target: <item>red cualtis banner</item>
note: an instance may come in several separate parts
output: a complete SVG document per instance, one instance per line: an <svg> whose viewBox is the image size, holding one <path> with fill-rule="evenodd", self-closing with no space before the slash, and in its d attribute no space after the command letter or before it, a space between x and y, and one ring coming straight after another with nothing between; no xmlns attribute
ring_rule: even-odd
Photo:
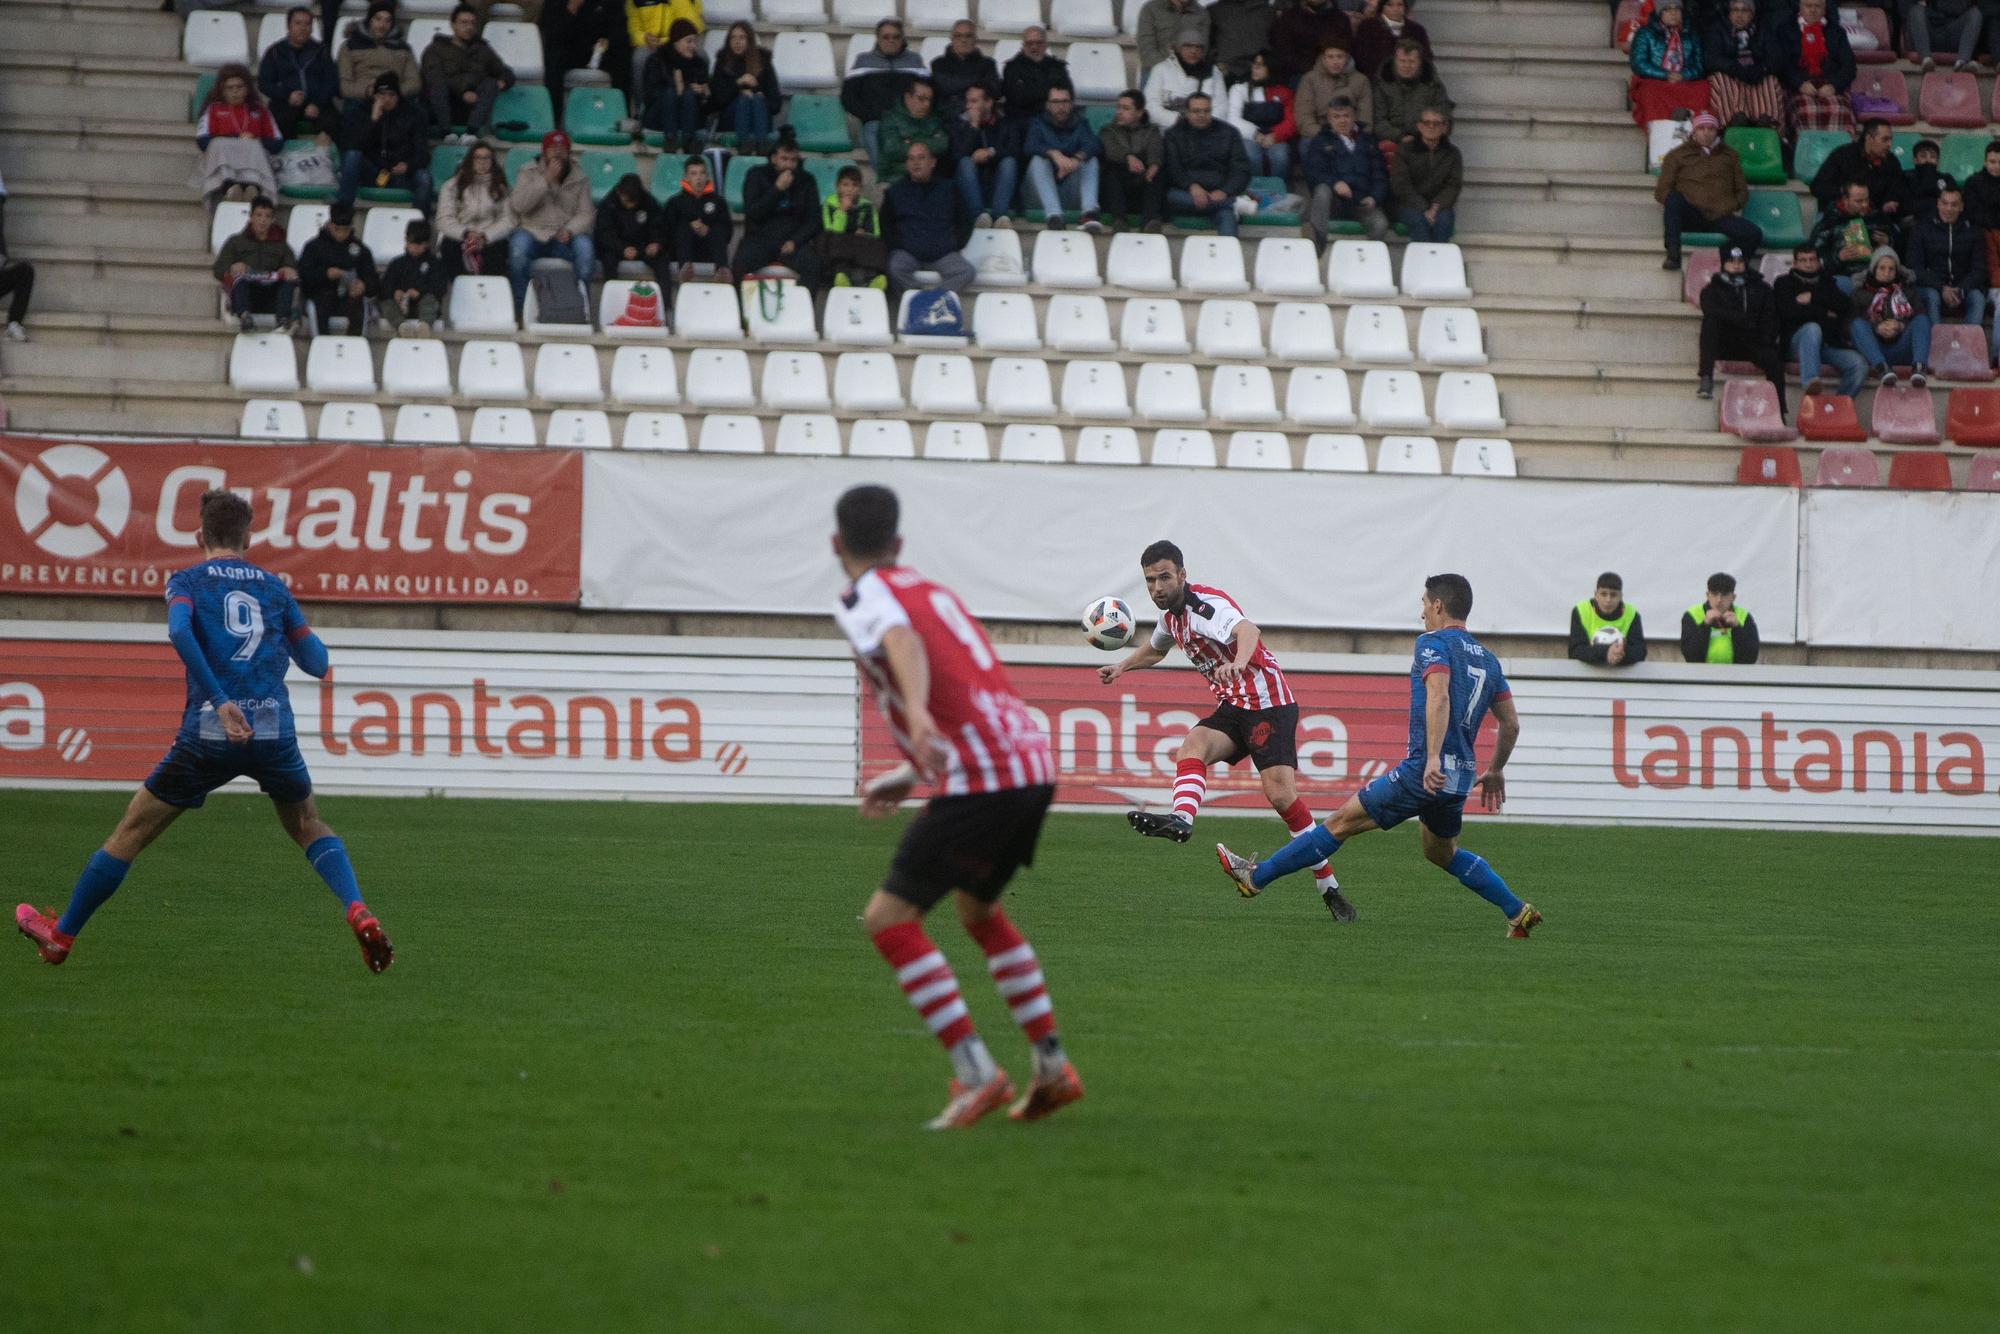
<svg viewBox="0 0 2000 1334"><path fill-rule="evenodd" d="M65 779L136 781L145 777L172 742L185 701L184 673L176 654L163 640L158 643L0 640L0 778L44 780Z"/></svg>
<svg viewBox="0 0 2000 1334"><path fill-rule="evenodd" d="M285 578L301 600L572 603L579 597L583 465L574 451L481 451L468 448L61 441L0 435L0 592L160 596L171 573L199 561L198 498L208 488L225 487L246 496L255 508L250 558Z"/></svg>

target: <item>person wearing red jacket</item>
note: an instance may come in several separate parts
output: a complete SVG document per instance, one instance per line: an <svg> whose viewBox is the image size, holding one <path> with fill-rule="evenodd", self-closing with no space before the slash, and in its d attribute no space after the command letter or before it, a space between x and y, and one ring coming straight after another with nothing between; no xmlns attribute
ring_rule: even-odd
<svg viewBox="0 0 2000 1334"><path fill-rule="evenodd" d="M222 198L273 196L278 192L271 159L284 142L245 65L224 65L197 116L196 144L204 156L193 180L212 210Z"/></svg>
<svg viewBox="0 0 2000 1334"><path fill-rule="evenodd" d="M1224 118L1243 135L1253 176L1287 177L1293 160L1297 136L1292 89L1274 75L1274 55L1268 50L1253 55L1248 79L1229 85Z"/></svg>

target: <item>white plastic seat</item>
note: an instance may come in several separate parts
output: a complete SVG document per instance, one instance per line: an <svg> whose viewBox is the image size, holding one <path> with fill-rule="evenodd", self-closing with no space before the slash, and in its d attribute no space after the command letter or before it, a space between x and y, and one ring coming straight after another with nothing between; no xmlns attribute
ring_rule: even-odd
<svg viewBox="0 0 2000 1334"><path fill-rule="evenodd" d="M1368 364L1406 364L1413 360L1406 323L1401 309L1393 306L1371 305L1357 305L1349 307L1341 340L1348 359Z"/></svg>
<svg viewBox="0 0 2000 1334"><path fill-rule="evenodd" d="M595 409L562 409L551 413L548 420L544 442L549 447L600 449L611 449L614 443L608 416L604 411Z"/></svg>
<svg viewBox="0 0 2000 1334"><path fill-rule="evenodd" d="M1425 308L1419 324L1418 355L1424 363L1439 366L1483 366L1489 361L1483 347L1483 336L1477 311L1470 307L1433 306Z"/></svg>
<svg viewBox="0 0 2000 1334"><path fill-rule="evenodd" d="M406 39L411 50L419 58L436 36L449 33L449 24L442 18L410 19L406 31Z"/></svg>
<svg viewBox="0 0 2000 1334"><path fill-rule="evenodd" d="M1196 348L1203 357L1262 359L1265 353L1261 323L1256 303L1246 300L1224 300L1210 299L1202 302L1197 322Z"/></svg>
<svg viewBox="0 0 2000 1334"><path fill-rule="evenodd" d="M448 309L448 322L454 330L464 333L513 333L517 328L510 286L507 277L462 275L453 280Z"/></svg>
<svg viewBox="0 0 2000 1334"><path fill-rule="evenodd" d="M1472 292L1467 279L1462 250L1456 243L1413 243L1404 248L1401 285L1403 293L1410 298L1425 301L1464 301L1472 299Z"/></svg>
<svg viewBox="0 0 2000 1334"><path fill-rule="evenodd" d="M233 340L229 365L229 384L236 389L254 392L295 392L301 387L293 339L271 333L239 334Z"/></svg>
<svg viewBox="0 0 2000 1334"><path fill-rule="evenodd" d="M250 53L260 62L263 54L274 44L285 39L287 34L287 15L282 12L267 12L261 17ZM408 12L417 12L416 6L407 4L402 7Z"/></svg>
<svg viewBox="0 0 2000 1334"><path fill-rule="evenodd" d="M210 255L219 254L221 248L228 238L245 230L249 221L250 205L247 201L218 201L210 226ZM287 235L289 240L292 235L288 228ZM294 252L298 245L294 241Z"/></svg>
<svg viewBox="0 0 2000 1334"><path fill-rule="evenodd" d="M1501 413L1497 385L1493 376L1485 372L1451 372L1439 376L1433 414L1440 429L1456 431L1497 431L1505 429L1505 420Z"/></svg>
<svg viewBox="0 0 2000 1334"><path fill-rule="evenodd" d="M432 404L403 404L397 410L392 438L396 443L456 445L461 439L456 411L448 406Z"/></svg>
<svg viewBox="0 0 2000 1334"><path fill-rule="evenodd" d="M1690 122L1668 119L1650 120L1646 123L1647 141L1646 167L1649 172L1658 172L1665 156L1689 137Z"/></svg>
<svg viewBox="0 0 2000 1334"><path fill-rule="evenodd" d="M676 292L673 325L679 337L699 341L740 341L743 336L741 314L735 289L728 285L714 282L683 283Z"/></svg>
<svg viewBox="0 0 2000 1334"><path fill-rule="evenodd" d="M627 346L618 348L613 359L610 383L610 396L613 401L624 404L672 406L679 403L680 397L674 354L666 348Z"/></svg>
<svg viewBox="0 0 2000 1334"><path fill-rule="evenodd" d="M928 332L911 329L911 310L917 292L913 289L904 292L900 299L895 322L898 342L908 347L944 350L958 350L969 346L971 339L964 333ZM942 315L941 307L932 307L932 315ZM925 328L934 327L935 322Z"/></svg>
<svg viewBox="0 0 2000 1334"><path fill-rule="evenodd" d="M1255 431L1236 431L1229 438L1224 466L1241 469L1289 470L1293 467L1289 439L1281 432Z"/></svg>
<svg viewBox="0 0 2000 1334"><path fill-rule="evenodd" d="M978 0L978 24L982 29L1017 34L1021 33L1027 26L1043 24L1042 0ZM961 17L970 12L970 6L962 6L958 12Z"/></svg>
<svg viewBox="0 0 2000 1334"><path fill-rule="evenodd" d="M929 415L977 415L981 408L972 362L969 357L926 353L918 357L912 371L910 398L912 406L917 412Z"/></svg>
<svg viewBox="0 0 2000 1334"><path fill-rule="evenodd" d="M1158 466L1172 466L1214 468L1218 463L1213 434L1206 429L1166 429L1155 432L1150 463Z"/></svg>
<svg viewBox="0 0 2000 1334"><path fill-rule="evenodd" d="M371 349L366 338L356 335L318 335L311 340L307 352L306 371L308 388L317 393L352 394L374 394L377 386Z"/></svg>
<svg viewBox="0 0 2000 1334"><path fill-rule="evenodd" d="M212 10L198 10L186 15L182 43L182 58L185 63L204 69L216 69L231 63L250 64L254 56L249 49L249 32L245 17L240 13Z"/></svg>
<svg viewBox="0 0 2000 1334"><path fill-rule="evenodd" d="M285 223L287 240L296 254L323 229L330 216L331 203L314 201L295 204L291 209Z"/></svg>
<svg viewBox="0 0 2000 1334"><path fill-rule="evenodd" d="M926 430L922 454L923 458L968 461L985 461L991 458L990 445L986 426L978 422L956 421L932 421Z"/></svg>
<svg viewBox="0 0 2000 1334"><path fill-rule="evenodd" d="M1062 0L1052 6L1052 16L1060 33L1065 37L1108 38L1115 37L1119 31L1111 0Z"/></svg>
<svg viewBox="0 0 2000 1334"><path fill-rule="evenodd" d="M784 85L787 89L810 91L826 91L838 88L840 77L834 59L831 41L826 33L818 31L792 31L773 34L770 44L773 67L784 71ZM720 15L709 15L712 23Z"/></svg>
<svg viewBox="0 0 2000 1334"><path fill-rule="evenodd" d="M977 228L973 232L961 255L978 270L975 285L982 288L1020 286L1028 282L1019 233L1011 230L996 228Z"/></svg>
<svg viewBox="0 0 2000 1334"><path fill-rule="evenodd" d="M998 40L994 45L991 54L996 65L1003 69L1014 56L1020 53L1021 43L1018 37Z"/></svg>
<svg viewBox="0 0 2000 1334"><path fill-rule="evenodd" d="M565 403L599 403L605 398L595 348L588 344L544 343L537 349L534 372L533 396L543 401Z"/></svg>
<svg viewBox="0 0 2000 1334"><path fill-rule="evenodd" d="M829 409L832 403L824 355L817 352L775 352L767 355L761 375L759 399L766 408L782 411L823 411Z"/></svg>
<svg viewBox="0 0 2000 1334"><path fill-rule="evenodd" d="M457 381L460 395L476 401L493 400L516 401L528 398L525 366L521 345L511 340L471 340L464 344L460 353Z"/></svg>
<svg viewBox="0 0 2000 1334"><path fill-rule="evenodd" d="M1274 381L1268 366L1221 366L1214 372L1210 393L1210 410L1213 417L1224 424L1247 425L1278 422L1281 418L1277 405Z"/></svg>
<svg viewBox="0 0 2000 1334"><path fill-rule="evenodd" d="M744 284L742 299L745 321L752 341L770 344L814 344L820 340L814 321L812 294L803 284L788 280L777 283L775 292L766 295L771 283Z"/></svg>
<svg viewBox="0 0 2000 1334"><path fill-rule="evenodd" d="M906 22L912 27L928 31L947 31L953 22L971 15L971 6L963 0L904 0L903 11ZM880 0L872 0L873 6L854 26L871 26L882 14L896 12L896 5L883 5ZM836 14L842 1L836 0Z"/></svg>
<svg viewBox="0 0 2000 1334"><path fill-rule="evenodd" d="M905 405L895 358L888 353L841 353L835 364L833 389L836 406L844 412L881 412L902 410Z"/></svg>
<svg viewBox="0 0 2000 1334"><path fill-rule="evenodd" d="M1193 366L1184 363L1150 362L1140 368L1135 397L1139 416L1153 421L1200 422L1206 419L1197 371Z"/></svg>
<svg viewBox="0 0 2000 1334"><path fill-rule="evenodd" d="M917 48L920 57L927 67L940 56L949 50L949 37L942 34L933 34L922 39Z"/></svg>
<svg viewBox="0 0 2000 1334"><path fill-rule="evenodd" d="M1118 347L1111 334L1107 302L1100 296L1058 295L1049 298L1046 316L1046 343L1051 350L1066 353L1101 353L1115 351Z"/></svg>
<svg viewBox="0 0 2000 1334"><path fill-rule="evenodd" d="M712 414L703 419L697 442L697 451L706 453L760 454L766 451L762 422L754 416L727 414Z"/></svg>
<svg viewBox="0 0 2000 1334"><path fill-rule="evenodd" d="M1123 367L1118 362L1095 360L1072 360L1065 365L1061 389L1062 412L1071 417L1089 420L1127 421L1132 415Z"/></svg>
<svg viewBox="0 0 2000 1334"><path fill-rule="evenodd" d="M665 300L656 281L611 279L603 283L598 302L598 328L605 336L622 339L653 339L667 337ZM642 286L648 290L642 295L638 291Z"/></svg>
<svg viewBox="0 0 2000 1334"><path fill-rule="evenodd" d="M621 439L621 449L686 452L690 447L685 418L677 412L633 412L626 417Z"/></svg>
<svg viewBox="0 0 2000 1334"><path fill-rule="evenodd" d="M382 370L382 392L393 397L450 397L452 390L447 346L442 340L433 338L419 339L395 338L385 346Z"/></svg>
<svg viewBox="0 0 2000 1334"><path fill-rule="evenodd" d="M914 436L907 421L874 419L855 422L850 432L849 457L897 458L914 458L916 454Z"/></svg>
<svg viewBox="0 0 2000 1334"><path fill-rule="evenodd" d="M1270 346L1272 359L1281 362L1330 362L1338 359L1338 349L1331 307L1322 302L1281 302L1273 307L1271 315Z"/></svg>
<svg viewBox="0 0 2000 1334"><path fill-rule="evenodd" d="M1065 458L1061 433L1055 426L1016 423L1004 427L999 449L999 460L1011 462L1063 463Z"/></svg>
<svg viewBox="0 0 2000 1334"><path fill-rule="evenodd" d="M1001 357L993 360L988 366L986 386L986 411L996 416L1009 417L1038 417L1055 415L1055 406L1048 363L1039 358L1017 357Z"/></svg>
<svg viewBox="0 0 2000 1334"><path fill-rule="evenodd" d="M823 315L824 341L842 346L889 347L894 341L890 324L886 296L880 289L848 287L829 289Z"/></svg>
<svg viewBox="0 0 2000 1334"><path fill-rule="evenodd" d="M1393 435L1384 437L1378 449L1376 469L1377 473L1393 473L1437 475L1441 472L1439 450L1435 439L1427 436L1411 436Z"/></svg>
<svg viewBox="0 0 2000 1334"><path fill-rule="evenodd" d="M1166 237L1155 233L1122 232L1112 237L1106 261L1106 280L1111 285L1138 291L1172 292L1176 287L1171 254Z"/></svg>
<svg viewBox="0 0 2000 1334"><path fill-rule="evenodd" d="M1079 431L1075 461L1080 464L1096 464L1122 466L1140 465L1142 460L1137 432L1132 427L1087 427Z"/></svg>
<svg viewBox="0 0 2000 1334"><path fill-rule="evenodd" d="M408 224L422 219L422 212L413 208L378 206L367 209L362 230L362 240L379 269L384 268L397 257L405 253L405 234ZM295 251L303 247L300 241L294 244Z"/></svg>
<svg viewBox="0 0 2000 1334"><path fill-rule="evenodd" d="M1304 470L1311 471L1364 473L1368 471L1368 460L1364 441L1360 435L1317 433L1308 436L1303 461Z"/></svg>
<svg viewBox="0 0 2000 1334"><path fill-rule="evenodd" d="M1120 344L1126 352L1159 355L1185 355L1190 351L1185 314L1180 301L1173 298L1135 298L1125 301L1120 328Z"/></svg>
<svg viewBox="0 0 2000 1334"><path fill-rule="evenodd" d="M1352 426L1355 421L1347 377L1344 371L1332 368L1298 368L1290 372L1284 413L1286 420L1305 427L1335 426Z"/></svg>
<svg viewBox="0 0 2000 1334"><path fill-rule="evenodd" d="M1039 351L1042 347L1033 299L1026 294L990 292L979 295L972 304L971 323L974 343L983 350L995 352Z"/></svg>
<svg viewBox="0 0 2000 1334"><path fill-rule="evenodd" d="M1326 283L1332 295L1350 300L1393 297L1397 294L1387 244L1378 240L1335 240L1328 249Z"/></svg>
<svg viewBox="0 0 2000 1334"><path fill-rule="evenodd" d="M825 0L758 0L759 18L772 25L823 25L827 19Z"/></svg>
<svg viewBox="0 0 2000 1334"><path fill-rule="evenodd" d="M303 405L295 401L267 399L252 399L244 404L238 434L241 438L303 440L309 438Z"/></svg>
<svg viewBox="0 0 2000 1334"><path fill-rule="evenodd" d="M687 358L685 397L688 407L705 410L754 408L757 400L747 353L741 349L701 348L690 351Z"/></svg>
<svg viewBox="0 0 2000 1334"><path fill-rule="evenodd" d="M1325 292L1316 251L1311 240L1292 238L1265 238L1258 243L1254 267L1254 286L1261 293L1282 296L1320 296Z"/></svg>
<svg viewBox="0 0 2000 1334"><path fill-rule="evenodd" d="M703 8L703 21L711 29L718 25L725 26L738 20L749 22L755 18L753 0L711 0Z"/></svg>
<svg viewBox="0 0 2000 1334"><path fill-rule="evenodd" d="M386 439L383 419L379 406L372 402L328 402L320 411L315 439L325 442L379 443Z"/></svg>
<svg viewBox="0 0 2000 1334"><path fill-rule="evenodd" d="M1402 430L1427 428L1431 421L1426 409L1421 381L1413 371L1369 371L1364 375L1360 401L1360 413L1363 424L1375 430Z"/></svg>
<svg viewBox="0 0 2000 1334"><path fill-rule="evenodd" d="M1064 52L1077 102L1111 103L1129 86L1123 46L1113 42L1074 42Z"/></svg>
<svg viewBox="0 0 2000 1334"><path fill-rule="evenodd" d="M544 76L543 50L539 31L534 24L516 21L487 22L480 33L494 49L495 53L512 69L517 80L528 83L539 83ZM553 89L550 94L560 101L564 90ZM413 51L421 58L422 48L413 46Z"/></svg>
<svg viewBox="0 0 2000 1334"><path fill-rule="evenodd" d="M475 409L468 435L468 443L478 446L534 447L539 443L531 414L526 409L485 406Z"/></svg>
<svg viewBox="0 0 2000 1334"><path fill-rule="evenodd" d="M587 337L596 331L589 321L587 285L580 280L575 280L579 303L586 312L585 319L580 321L542 320L539 307L539 294L532 284L526 292L522 310L522 327L525 332L536 337L533 342L545 338L568 338ZM562 260L546 260L537 262L556 265L560 269L567 269L572 279L576 279L574 269Z"/></svg>
<svg viewBox="0 0 2000 1334"><path fill-rule="evenodd" d="M830 414L801 414L786 414L780 419L775 441L775 453L782 455L807 455L838 456L842 450L842 435L838 421Z"/></svg>
<svg viewBox="0 0 2000 1334"><path fill-rule="evenodd" d="M1502 477L1517 477L1516 460L1509 440L1497 438L1463 437L1454 446L1451 467L1452 475Z"/></svg>
<svg viewBox="0 0 2000 1334"><path fill-rule="evenodd" d="M1190 236L1183 240L1180 262L1180 286L1190 291L1203 294L1229 295L1250 291L1242 247L1238 238L1217 236Z"/></svg>
<svg viewBox="0 0 2000 1334"><path fill-rule="evenodd" d="M1069 230L1059 231L1045 230L1036 237L1032 260L1032 281L1047 287L1093 289L1101 285L1094 238L1085 232Z"/></svg>

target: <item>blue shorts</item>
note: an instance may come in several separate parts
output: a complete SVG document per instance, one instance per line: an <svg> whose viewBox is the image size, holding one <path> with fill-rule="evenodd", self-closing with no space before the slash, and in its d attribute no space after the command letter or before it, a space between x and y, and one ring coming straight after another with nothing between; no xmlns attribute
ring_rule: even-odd
<svg viewBox="0 0 2000 1334"><path fill-rule="evenodd" d="M1407 759L1395 769L1369 783L1356 796L1366 812L1379 828L1387 830L1415 816L1428 831L1441 838L1455 839L1462 830L1465 795L1430 794L1422 787L1423 763Z"/></svg>
<svg viewBox="0 0 2000 1334"><path fill-rule="evenodd" d="M293 804L306 800L312 793L311 779L294 738L256 739L241 745L180 736L144 783L146 790L166 804L183 809L199 809L209 793L242 775L255 779L264 793L278 803Z"/></svg>

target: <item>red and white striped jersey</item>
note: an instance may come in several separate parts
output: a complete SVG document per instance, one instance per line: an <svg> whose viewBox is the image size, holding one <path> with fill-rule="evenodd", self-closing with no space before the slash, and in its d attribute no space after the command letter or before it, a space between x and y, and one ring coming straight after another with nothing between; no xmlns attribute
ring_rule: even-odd
<svg viewBox="0 0 2000 1334"><path fill-rule="evenodd" d="M952 592L902 565L868 569L844 592L835 616L872 688L889 730L906 757L917 762L906 730L904 708L889 670L882 640L893 627L904 626L915 632L925 651L930 671L929 712L947 751L939 793L947 796L996 792L1053 783L1057 773L1047 738L1015 691L981 627Z"/></svg>
<svg viewBox="0 0 2000 1334"><path fill-rule="evenodd" d="M1261 640L1243 673L1233 681L1222 683L1215 678L1216 669L1235 660L1236 653L1230 634L1247 618L1230 596L1217 588L1187 583L1181 609L1164 612L1149 641L1156 650L1165 651L1178 644L1205 678L1219 702L1251 710L1273 708L1296 702L1275 656Z"/></svg>

